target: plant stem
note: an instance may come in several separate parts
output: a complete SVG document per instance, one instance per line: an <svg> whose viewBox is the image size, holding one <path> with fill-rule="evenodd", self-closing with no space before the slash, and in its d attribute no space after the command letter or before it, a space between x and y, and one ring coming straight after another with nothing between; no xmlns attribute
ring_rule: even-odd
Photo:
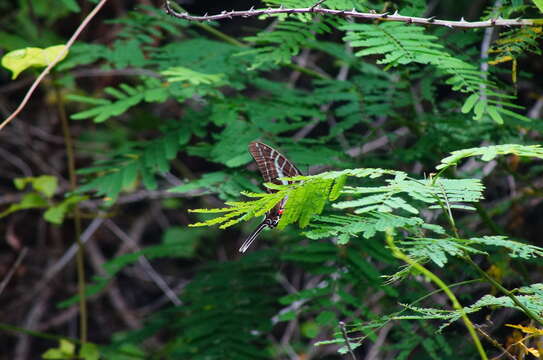
<svg viewBox="0 0 543 360"><path fill-rule="evenodd" d="M523 304L518 299L513 293L504 287L476 264L471 258L467 252L464 252L463 258L485 279L500 291L507 296L529 317L535 321L541 326L543 326L543 320L531 311ZM456 238L461 239L457 229L447 200L446 208L439 198L437 199L443 209L452 228ZM478 209L479 213L486 222L490 224L491 228L498 233L502 233L496 225L492 226L493 223L486 213L483 208L479 205Z"/></svg>
<svg viewBox="0 0 543 360"><path fill-rule="evenodd" d="M74 234L78 249L76 257L77 279L78 284L80 331L80 339L81 343L87 343L87 328L88 330L87 319L86 292L84 261L84 245L81 241L80 237L81 233L81 213L78 204L76 203L73 210L74 218ZM66 150L68 171L70 187L71 191L75 190L77 183L77 179L75 161L74 145L61 93L59 87L56 85L55 76L53 75L54 90L55 92L58 111L61 123L65 146Z"/></svg>
<svg viewBox="0 0 543 360"><path fill-rule="evenodd" d="M477 212L482 220L491 230L494 234L498 234L503 235L505 234L505 231L497 224L492 220L488 214L488 213L480 203L477 203L473 205L475 207Z"/></svg>
<svg viewBox="0 0 543 360"><path fill-rule="evenodd" d="M541 318L540 318L535 314L531 311L523 304L518 299L513 293L504 287L494 279L487 273L482 269L465 253L464 258L469 264L475 268L477 272L501 292L507 296L529 317L536 322L541 326L543 326L543 322Z"/></svg>
<svg viewBox="0 0 543 360"><path fill-rule="evenodd" d="M473 324L464 311L462 306L459 302L454 294L446 284L436 275L406 255L395 245L391 229L386 232L386 241L394 256L397 258L402 260L416 269L433 281L436 285L440 287L449 298L453 306L460 314L472 338L482 360L488 360L488 358L481 343Z"/></svg>
<svg viewBox="0 0 543 360"><path fill-rule="evenodd" d="M357 360L352 348L350 344L346 329L345 323L342 321L340 321L339 324L340 330L343 337L348 351L351 356L352 360Z"/></svg>

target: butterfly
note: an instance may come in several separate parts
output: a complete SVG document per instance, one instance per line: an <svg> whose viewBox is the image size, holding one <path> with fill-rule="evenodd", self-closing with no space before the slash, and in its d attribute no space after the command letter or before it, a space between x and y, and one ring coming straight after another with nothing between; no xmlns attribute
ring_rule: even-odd
<svg viewBox="0 0 543 360"><path fill-rule="evenodd" d="M271 147L261 142L251 142L249 145L249 151L257 164L259 170L265 182L287 185L291 182L284 180L280 180L277 178L288 177L292 177L301 175L300 170L295 167L286 157ZM255 230L243 243L239 250L243 254L256 239L261 232L267 227L272 228L276 227L282 215L287 199L286 196L271 209L267 212L263 221ZM278 190L267 189L268 192L272 193Z"/></svg>

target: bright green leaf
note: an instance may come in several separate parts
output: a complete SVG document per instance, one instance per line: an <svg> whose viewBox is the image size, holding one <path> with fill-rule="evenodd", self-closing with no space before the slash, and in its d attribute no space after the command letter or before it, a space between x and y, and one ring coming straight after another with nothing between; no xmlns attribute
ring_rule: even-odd
<svg viewBox="0 0 543 360"><path fill-rule="evenodd" d="M65 45L56 45L58 46L53 46L43 49L39 48L29 47L12 51L3 56L1 62L2 66L11 71L12 71L12 79L15 79L23 71L30 67L44 67L50 64L59 54L63 53L59 60L60 61L66 57L67 53L67 49Z"/></svg>
<svg viewBox="0 0 543 360"><path fill-rule="evenodd" d="M79 356L85 360L99 360L100 356L99 348L94 344L92 343L84 343L81 347L79 354Z"/></svg>
<svg viewBox="0 0 543 360"><path fill-rule="evenodd" d="M543 0L532 0L533 2L537 7L540 11L542 14L543 12Z"/></svg>

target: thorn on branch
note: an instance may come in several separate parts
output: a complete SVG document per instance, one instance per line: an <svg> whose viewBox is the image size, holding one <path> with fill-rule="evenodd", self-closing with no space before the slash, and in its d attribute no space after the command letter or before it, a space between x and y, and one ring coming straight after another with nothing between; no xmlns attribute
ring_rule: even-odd
<svg viewBox="0 0 543 360"><path fill-rule="evenodd" d="M394 14L392 15L395 16L399 16L398 10L395 10Z"/></svg>
<svg viewBox="0 0 543 360"><path fill-rule="evenodd" d="M310 10L308 11L312 12L323 3L327 0L320 0L308 9Z"/></svg>
<svg viewBox="0 0 543 360"><path fill-rule="evenodd" d="M386 12L379 15L379 16L383 18L386 18L390 15L388 14L390 13Z"/></svg>
<svg viewBox="0 0 543 360"><path fill-rule="evenodd" d="M431 23L433 23L435 21L436 17L437 16L432 16L428 18L428 22Z"/></svg>

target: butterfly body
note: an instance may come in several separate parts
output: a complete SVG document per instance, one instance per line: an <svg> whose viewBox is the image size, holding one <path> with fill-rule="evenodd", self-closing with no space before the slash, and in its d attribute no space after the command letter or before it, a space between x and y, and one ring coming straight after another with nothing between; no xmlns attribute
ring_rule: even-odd
<svg viewBox="0 0 543 360"><path fill-rule="evenodd" d="M280 185L287 185L289 181L279 178L290 177L301 175L301 173L288 159L276 150L265 144L258 142L251 142L249 145L249 151L257 164L258 168L262 175L264 182L268 182ZM263 221L257 228L245 241L239 249L240 252L245 252L263 230L268 227L273 228L277 226L282 215L287 198L283 198L279 203L274 206L271 210L267 212ZM276 190L270 189L266 190L271 193L276 192Z"/></svg>

